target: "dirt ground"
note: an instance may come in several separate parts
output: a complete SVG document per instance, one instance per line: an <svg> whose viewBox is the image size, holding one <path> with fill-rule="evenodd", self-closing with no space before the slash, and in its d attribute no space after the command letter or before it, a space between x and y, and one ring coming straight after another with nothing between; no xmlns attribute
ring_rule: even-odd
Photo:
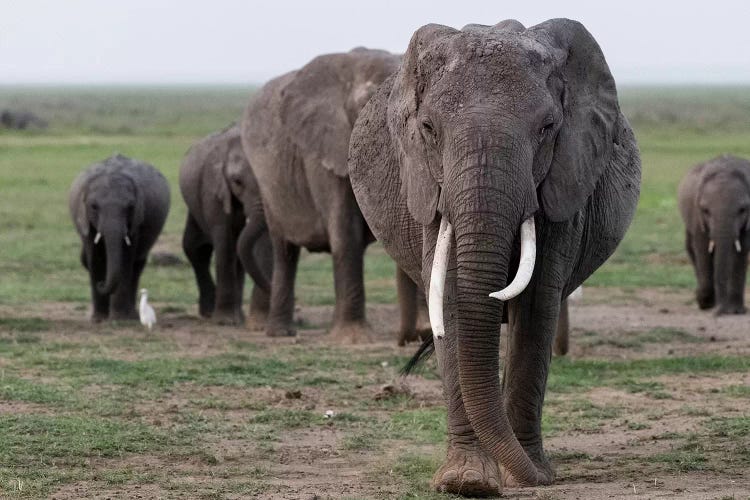
<svg viewBox="0 0 750 500"><path fill-rule="evenodd" d="M670 398L655 398L613 387L597 387L584 395L595 408L618 408L616 417L603 417L592 427L570 425L545 437L545 446L555 465L558 476L554 486L504 490L503 497L548 499L657 498L701 499L750 498L750 473L745 462L731 461L723 470L675 470L648 458L682 447L686 436L698 436L707 416L749 416L749 397L728 397L724 388L750 386L750 373L718 373L669 375L657 379ZM326 425L280 431L272 453L245 439L217 438L210 447L219 466L208 468L195 458L181 463L156 455L134 455L115 460L91 459L90 467L112 468L118 460L137 471L175 470L175 481L193 481L198 489L203 484L241 475L263 482L257 493L226 493L216 498L397 498L405 496L403 483L389 478L397 458L405 453L440 461L444 445L392 442L377 451L345 448L343 441L358 432ZM571 305L571 359L632 360L707 355L750 355L750 316L714 317L709 312L699 311L686 291L653 290L633 291L585 288L583 300ZM331 307L309 307L298 309L299 320L310 326L293 339L268 339L258 332L213 327L185 314L166 314L158 332L176 343L181 355L203 356L225 350L235 341L284 346L294 343L311 350L331 343L323 332L331 313ZM316 411L342 409L342 403L319 387L304 387L300 398L290 397L281 389L266 387L244 389L225 387L212 390L212 396L239 402L235 407L215 410L227 426L247 418L250 411L240 401L261 401L273 407ZM177 498L166 482L116 486L88 480L67 485L52 493L55 499L94 498ZM415 347L397 348L393 336L398 316L395 306L370 306L367 313L378 340L373 344L347 347L354 355L372 350L386 354L408 355ZM203 387L185 385L186 390L140 404L134 411L142 421L166 426L172 411L203 392ZM91 339L93 335L85 321L70 320L86 313L70 304L43 304L43 317L67 324L63 334L70 339ZM416 375L406 380L414 408L440 407L442 401L440 381ZM748 447L750 443L746 434L737 439L701 445L712 463L721 463L721 446ZM385 379L377 377L355 394L370 401L389 377L395 381L396 366ZM678 332L664 342L632 342L639 334L652 331ZM24 413L40 410L33 404L0 402L0 412ZM545 412L564 406L565 393L548 399ZM38 306L20 311L13 307L13 315L41 315ZM0 315L10 312L10 306L0 306ZM138 352L117 354L138 358ZM566 418L575 418L575 413L566 412Z"/></svg>

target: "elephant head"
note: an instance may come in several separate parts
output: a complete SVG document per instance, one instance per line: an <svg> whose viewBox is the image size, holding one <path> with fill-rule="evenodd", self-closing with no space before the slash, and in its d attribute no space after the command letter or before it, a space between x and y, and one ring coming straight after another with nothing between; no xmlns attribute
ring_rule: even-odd
<svg viewBox="0 0 750 500"><path fill-rule="evenodd" d="M729 156L723 156L705 164L698 181L697 191L693 209L697 219L699 228L708 242L707 249L696 249L700 251L708 251L713 276L714 294L718 307L716 314L741 313L745 311L743 300L747 262L748 244L750 244L750 165L746 160Z"/></svg>
<svg viewBox="0 0 750 500"><path fill-rule="evenodd" d="M142 194L133 179L122 173L110 175L100 174L93 174L85 183L74 209L74 216L79 232L93 250L103 244L106 252L106 277L104 282L97 283L97 290L103 294L110 294L117 288L121 274L121 266L126 252L133 252L125 249L137 244L138 228L144 220L144 202Z"/></svg>
<svg viewBox="0 0 750 500"><path fill-rule="evenodd" d="M442 328L442 289L450 246L455 240L459 380L467 415L482 444L522 483L535 484L543 480L515 437L503 407L499 379L499 332L503 311L489 293L505 288L498 297L505 301L520 293L533 276L535 221L567 221L585 207L606 165L611 161L622 125L614 82L600 48L589 32L579 23L564 19L554 19L527 29L514 20L491 26L469 25L461 31L438 25L425 25L414 34L386 101L388 128L400 171L402 193L412 217L426 228L441 219L431 278L431 324L436 335ZM519 239L521 250L520 265L510 286Z"/></svg>

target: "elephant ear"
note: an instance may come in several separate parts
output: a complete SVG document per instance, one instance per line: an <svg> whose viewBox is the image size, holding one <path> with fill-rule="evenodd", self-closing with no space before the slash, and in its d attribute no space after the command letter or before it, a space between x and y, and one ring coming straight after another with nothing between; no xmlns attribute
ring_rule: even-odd
<svg viewBox="0 0 750 500"><path fill-rule="evenodd" d="M346 108L347 94L345 86L348 79L344 73L346 68L335 59L347 56L340 54L317 57L297 72L294 78L281 92L280 117L293 141L306 159L319 163L326 169L341 177L347 177L347 162L349 139L353 124L350 120Z"/></svg>
<svg viewBox="0 0 750 500"><path fill-rule="evenodd" d="M550 46L555 67L564 84L561 99L562 103L563 121L556 140L549 170L541 186L541 200L545 214L551 221L562 221L568 219L583 206L595 187L613 152L613 144L617 139L614 132L620 114L615 83L599 45L581 23L565 19L554 19L533 27L528 30L537 34L540 41Z"/></svg>
<svg viewBox="0 0 750 500"><path fill-rule="evenodd" d="M79 194L78 199L75 201L73 209L73 216L76 226L83 237L87 237L89 233L89 223L86 208L86 196L84 190L82 189Z"/></svg>
<svg viewBox="0 0 750 500"><path fill-rule="evenodd" d="M423 225L429 225L434 219L437 212L442 178L440 166L430 164L430 156L421 136L418 120L418 110L425 92L429 84L428 80L434 71L441 71L443 67L441 56L446 39L460 32L452 28L435 24L429 24L416 31L412 37L400 68L395 77L391 94L388 103L388 127L399 159L402 188L402 196L406 199L409 211L416 221Z"/></svg>

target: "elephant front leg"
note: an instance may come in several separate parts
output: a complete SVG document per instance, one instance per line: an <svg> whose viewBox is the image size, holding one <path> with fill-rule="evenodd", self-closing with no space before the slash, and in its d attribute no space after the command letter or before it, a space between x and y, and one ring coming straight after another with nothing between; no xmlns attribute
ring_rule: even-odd
<svg viewBox="0 0 750 500"><path fill-rule="evenodd" d="M97 255L93 250L88 250L84 249L82 256L82 261L85 262L84 267L88 268L90 280L90 286L92 302L91 321L96 323L106 321L109 317L109 307L110 299L109 295L100 293L97 289L97 284L105 280L106 272L106 264L104 258L104 254Z"/></svg>
<svg viewBox="0 0 750 500"><path fill-rule="evenodd" d="M569 332L570 328L569 317L568 302L566 298L561 305L559 318L558 320L553 349L555 355L560 356L567 354L569 347Z"/></svg>
<svg viewBox="0 0 750 500"><path fill-rule="evenodd" d="M280 237L272 237L274 259L271 291L270 308L265 330L267 336L275 337L284 336L295 336L296 332L293 326L294 296L295 280L300 248Z"/></svg>
<svg viewBox="0 0 750 500"><path fill-rule="evenodd" d="M210 318L214 310L216 289L213 279L210 272L210 264L213 251L213 246L210 240L207 236L200 228L192 215L188 214L182 242L183 249L190 263L193 268L199 292L199 315L206 318Z"/></svg>
<svg viewBox="0 0 750 500"><path fill-rule="evenodd" d="M558 317L560 313L560 294L549 288L534 287L533 282L521 296L507 304L509 314L507 351L505 357L503 384L504 404L512 427L517 438L543 478L541 484L550 484L554 478L554 471L543 450L541 427L542 410ZM504 473L503 481L506 486L513 486L517 483L513 478Z"/></svg>
<svg viewBox="0 0 750 500"><path fill-rule="evenodd" d="M329 230L333 259L335 292L336 300L333 325L331 336L344 343L355 343L366 342L370 340L370 329L366 322L365 315L365 296L363 270L363 263L365 247L364 235L365 231L364 222L361 216L351 215L359 212L356 207L339 212Z"/></svg>
<svg viewBox="0 0 750 500"><path fill-rule="evenodd" d="M714 287L714 274L713 257L712 252L709 252L710 241L707 235L701 233L693 235L686 233L686 248L689 256L693 264L697 282L696 295L696 299L700 309L710 309L714 307L716 303L716 297Z"/></svg>

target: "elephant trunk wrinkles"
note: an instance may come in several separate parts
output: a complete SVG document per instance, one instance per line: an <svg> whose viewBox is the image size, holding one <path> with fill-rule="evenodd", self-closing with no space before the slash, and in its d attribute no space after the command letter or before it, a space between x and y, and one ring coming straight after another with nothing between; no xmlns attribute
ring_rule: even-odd
<svg viewBox="0 0 750 500"><path fill-rule="evenodd" d="M508 280L510 260L522 221L537 210L530 168L520 169L510 161L506 151L494 153L485 149L468 157L459 177L459 190L453 200L452 215L456 238L458 351L459 381L468 418L482 444L513 476L519 483L531 485L538 484L537 469L516 438L504 407L499 377L499 352L500 328L503 312L502 304L488 295L505 287Z"/></svg>
<svg viewBox="0 0 750 500"><path fill-rule="evenodd" d="M110 294L116 289L119 284L121 276L122 257L123 247L125 243L125 233L124 229L110 229L102 230L106 253L106 276L105 281L97 284L97 291L102 294Z"/></svg>

